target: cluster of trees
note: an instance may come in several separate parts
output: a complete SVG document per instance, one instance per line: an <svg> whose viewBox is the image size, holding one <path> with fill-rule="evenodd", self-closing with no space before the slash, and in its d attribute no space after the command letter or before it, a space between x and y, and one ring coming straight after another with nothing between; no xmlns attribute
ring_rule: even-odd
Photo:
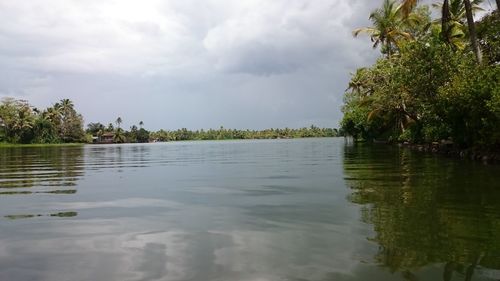
<svg viewBox="0 0 500 281"><path fill-rule="evenodd" d="M129 131L125 130L121 127L122 122L123 122L121 117L118 117L115 122L117 126L115 127L112 122L105 126L99 122L95 123L88 123L86 133L92 136L96 136L99 142L105 134L111 134L113 138L113 142L118 143L144 143L149 142L150 138L150 132L143 128L144 122L142 121L139 122L139 128L135 125L131 126Z"/></svg>
<svg viewBox="0 0 500 281"><path fill-rule="evenodd" d="M85 134L83 128L83 117L74 108L72 101L68 99L64 99L50 107L44 110L40 110L32 106L26 100L18 100L11 98L5 98L0 101L0 142L17 143L42 143L81 142L85 141Z"/></svg>
<svg viewBox="0 0 500 281"><path fill-rule="evenodd" d="M246 139L267 139L321 137L335 137L340 135L337 129L327 128L320 128L313 125L307 128L293 129L287 128L283 129L247 130L225 129L226 128L192 131L185 128L171 131L163 130L151 132L143 128L144 122L142 121L126 130L121 127L123 121L121 117L117 118L114 123L110 123L106 126L101 123L89 123L86 130L83 129L83 118L75 109L72 100L64 99L42 111L30 105L27 101L10 98L3 98L0 103L0 143L38 143L42 144L57 143L107 142L122 143L143 143L151 141L213 140Z"/></svg>
<svg viewBox="0 0 500 281"><path fill-rule="evenodd" d="M373 11L370 16L373 26L353 31L354 37L365 32L370 35L374 48L380 47L382 55L373 66L358 69L353 75L345 94L341 130L357 139L370 140L406 141L416 143L426 143L448 140L462 147L488 147L498 148L500 143L500 13L496 10L484 16L479 22L474 23L473 14L481 9L481 0L445 0L432 6L440 10L441 18L431 18L430 6L418 4L416 0L384 0L382 7Z"/></svg>
<svg viewBox="0 0 500 281"><path fill-rule="evenodd" d="M226 129L223 127L217 130L213 129L192 131L184 128L173 131L160 130L151 134L151 138L158 141L169 141L192 140L219 140L242 139L267 139L290 138L326 137L334 137L338 136L338 132L336 129L328 128L320 128L312 125L308 128L292 129L287 128L283 129L267 129L258 131L256 130L248 130Z"/></svg>
<svg viewBox="0 0 500 281"><path fill-rule="evenodd" d="M143 127L144 123L140 120L139 124L140 128L135 125L131 126L129 131L124 130L120 127L122 120L119 116L116 121L116 128L111 122L106 126L100 123L91 123L87 125L86 134L96 136L98 141L106 134L113 136L113 142L118 143L142 143L152 141L164 142L171 141L204 140L221 140L244 139L278 139L318 137L336 137L340 135L337 129L327 128L320 128L313 125L298 129L279 129L249 130L225 129L222 125L219 129L199 130L194 131L184 128L170 131L161 129L155 132L146 131Z"/></svg>

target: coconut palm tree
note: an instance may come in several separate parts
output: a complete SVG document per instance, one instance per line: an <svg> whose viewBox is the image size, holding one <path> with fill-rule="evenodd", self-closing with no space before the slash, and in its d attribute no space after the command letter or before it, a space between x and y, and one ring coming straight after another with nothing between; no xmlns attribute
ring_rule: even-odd
<svg viewBox="0 0 500 281"><path fill-rule="evenodd" d="M442 12L441 23L441 33L442 39L446 42L451 44L459 49L463 49L463 39L465 38L466 26L465 28L466 17L465 4L463 0L446 0L442 3L435 3L431 6L438 9ZM474 0L471 2L472 6L473 12L483 11L480 5L484 0Z"/></svg>
<svg viewBox="0 0 500 281"><path fill-rule="evenodd" d="M396 4L395 0L384 0L382 7L377 9L371 13L369 19L373 22L373 27L366 27L357 29L353 31L353 35L356 37L361 33L365 33L369 34L373 43L373 48L377 48L380 44L382 48L382 53L386 54L389 57L396 51L400 40L409 39L413 36L408 32L404 31L405 20L400 15L400 10L402 6Z"/></svg>
<svg viewBox="0 0 500 281"><path fill-rule="evenodd" d="M51 121L54 125L58 126L59 122L60 124L61 114L61 108L58 106L54 106L48 108L42 113L43 117Z"/></svg>
<svg viewBox="0 0 500 281"><path fill-rule="evenodd" d="M462 1L465 8L466 17L467 21L469 36L470 41L472 49L479 64L482 61L481 52L478 44L473 15L473 6L470 0L459 0ZM450 5L449 0L444 0L442 8L442 32L448 32L450 28L449 27L448 22L451 18L450 14ZM401 9L404 17L409 15L409 14L415 7L418 4L419 0L402 0ZM498 5L499 0L497 0Z"/></svg>
<svg viewBox="0 0 500 281"><path fill-rule="evenodd" d="M126 138L124 134L123 129L119 128L118 127L114 134L113 141L116 143L124 143L126 140Z"/></svg>
<svg viewBox="0 0 500 281"><path fill-rule="evenodd" d="M442 10L445 2L449 2L448 3L449 16L451 21L455 21L463 25L465 24L466 20L465 2L462 0L448 0L442 3L438 2L431 5L438 10ZM472 0L471 2L473 13L484 11L481 5L485 0Z"/></svg>
<svg viewBox="0 0 500 281"><path fill-rule="evenodd" d="M60 105L63 111L64 112L69 110L74 109L74 105L72 101L68 99L64 99L60 100Z"/></svg>
<svg viewBox="0 0 500 281"><path fill-rule="evenodd" d="M142 129L142 128L144 124L143 120L142 122L141 120L139 123L140 128Z"/></svg>
<svg viewBox="0 0 500 281"><path fill-rule="evenodd" d="M117 125L119 129L122 122L122 118L120 117L118 117L115 122Z"/></svg>
<svg viewBox="0 0 500 281"><path fill-rule="evenodd" d="M74 105L72 101L68 99L61 99L60 102L54 105L55 112L59 112L60 117L59 119L60 123L56 125L59 127L59 135L61 139L65 141L69 141L74 138L71 136L75 134L74 129L75 129L74 125L81 122L81 117L75 112Z"/></svg>
<svg viewBox="0 0 500 281"><path fill-rule="evenodd" d="M477 62L480 63L482 62L482 55L479 46L477 38L477 34L474 21L473 15L473 11L472 6L470 0L463 0L464 2L466 13L468 27L469 33L469 38L471 42L471 46L475 55Z"/></svg>

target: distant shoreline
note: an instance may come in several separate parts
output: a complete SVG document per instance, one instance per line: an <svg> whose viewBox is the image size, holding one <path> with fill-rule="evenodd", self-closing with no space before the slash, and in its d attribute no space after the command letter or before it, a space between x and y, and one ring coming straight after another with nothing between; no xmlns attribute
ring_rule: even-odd
<svg viewBox="0 0 500 281"><path fill-rule="evenodd" d="M18 144L4 143L0 143L0 148L24 148L63 147L78 147L88 145L121 145L140 144L171 143L194 142L227 142L234 141L267 140L287 140L310 139L335 138L342 138L342 136L327 136L321 137L307 137L285 138L264 138L242 139L204 139L182 140L160 141L155 142L137 143L64 143L42 144Z"/></svg>

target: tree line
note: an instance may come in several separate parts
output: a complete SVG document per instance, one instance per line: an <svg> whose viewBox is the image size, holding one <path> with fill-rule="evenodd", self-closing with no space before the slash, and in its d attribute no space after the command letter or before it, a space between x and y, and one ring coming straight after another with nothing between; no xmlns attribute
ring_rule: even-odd
<svg viewBox="0 0 500 281"><path fill-rule="evenodd" d="M15 143L66 143L81 142L85 141L85 133L83 129L83 117L75 110L73 102L68 99L63 99L42 111L32 106L25 100L18 100L11 98L3 98L0 103L0 142Z"/></svg>
<svg viewBox="0 0 500 281"><path fill-rule="evenodd" d="M220 140L243 139L281 139L298 138L321 137L335 137L339 136L337 129L329 128L321 128L311 125L311 126L298 129L285 128L285 129L274 128L262 130L251 130L225 129L223 126L218 129L200 130L192 131L185 128L171 131L160 130L151 134L152 139L160 141L200 140Z"/></svg>
<svg viewBox="0 0 500 281"><path fill-rule="evenodd" d="M485 147L498 149L500 145L500 17L498 9L486 15L478 22L474 22L474 14L482 10L480 0L447 0L431 5L440 12L440 17L431 18L431 6L421 5L415 0L384 0L382 6L371 13L369 17L373 26L354 30L352 35L369 34L374 48L380 48L381 56L374 65L358 69L353 75L345 93L343 110L344 116L341 122L341 131L359 140L382 140L396 142L429 143L443 141L451 142L460 147Z"/></svg>
<svg viewBox="0 0 500 281"><path fill-rule="evenodd" d="M227 129L222 126L218 129L198 130L193 131L188 129L149 131L144 128L144 122L140 121L137 125L131 126L129 130L122 128L123 119L119 116L115 121L105 125L99 122L89 123L85 129L82 115L75 110L73 102L68 99L63 99L42 111L32 106L25 100L18 100L11 98L5 98L0 101L0 143L28 144L75 143L109 142L116 143L142 143L154 141L214 140L247 139L266 139L324 137L335 137L339 135L338 129L328 128L320 128L313 125L298 129L287 128L283 129L247 130Z"/></svg>

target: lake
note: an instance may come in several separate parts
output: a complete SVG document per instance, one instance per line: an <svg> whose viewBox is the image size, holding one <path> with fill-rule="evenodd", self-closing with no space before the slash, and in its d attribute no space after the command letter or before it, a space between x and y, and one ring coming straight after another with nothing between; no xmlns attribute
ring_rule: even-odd
<svg viewBox="0 0 500 281"><path fill-rule="evenodd" d="M386 145L351 144L342 138L317 139L188 142L112 145L89 145L78 147L0 148L0 280L97 280L222 280L260 281L283 280L305 281L406 280L500 280L500 167L446 158Z"/></svg>

